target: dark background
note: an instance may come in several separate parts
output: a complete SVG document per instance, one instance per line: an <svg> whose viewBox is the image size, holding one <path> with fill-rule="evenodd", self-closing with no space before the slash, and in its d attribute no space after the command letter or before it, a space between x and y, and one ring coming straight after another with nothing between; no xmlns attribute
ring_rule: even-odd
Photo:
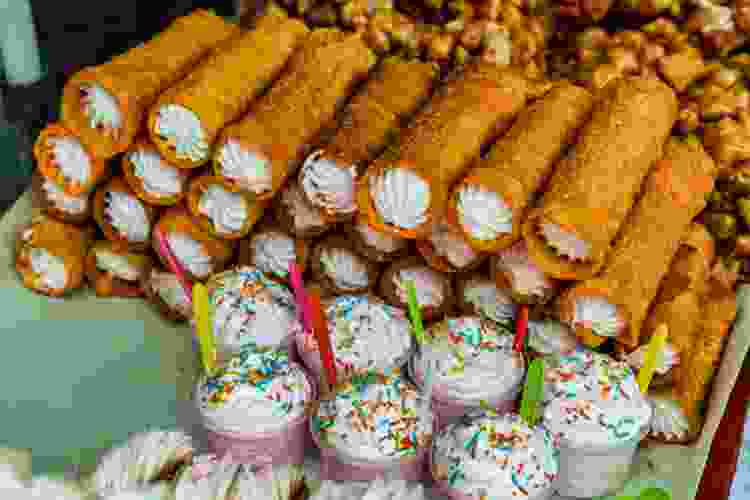
<svg viewBox="0 0 750 500"><path fill-rule="evenodd" d="M30 183L30 147L44 123L57 119L60 95L64 83L69 76L81 67L103 63L113 56L148 39L169 24L174 18L188 13L195 8L211 8L221 15L234 16L234 0L86 0L70 0L63 2L48 0L30 0L40 51L47 71L43 80L34 85L23 87L10 87L0 79L0 92L4 97L5 108L3 113L10 124L0 122L0 213L9 207ZM4 28L0 19L0 30Z"/></svg>

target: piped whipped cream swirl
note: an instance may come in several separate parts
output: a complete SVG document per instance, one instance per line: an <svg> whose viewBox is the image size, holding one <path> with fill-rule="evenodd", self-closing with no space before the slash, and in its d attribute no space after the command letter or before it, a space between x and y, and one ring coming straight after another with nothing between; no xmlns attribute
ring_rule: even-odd
<svg viewBox="0 0 750 500"><path fill-rule="evenodd" d="M55 162L64 178L69 181L80 184L86 184L89 180L92 174L92 168L91 161L88 154L84 149L80 142L75 137L54 137L47 140L55 157Z"/></svg>
<svg viewBox="0 0 750 500"><path fill-rule="evenodd" d="M517 307L512 300L511 296L505 291L499 289L493 281L489 280L478 279L470 281L464 288L464 300L473 306L476 312L482 316L502 324L511 324L515 319L517 311Z"/></svg>
<svg viewBox="0 0 750 500"><path fill-rule="evenodd" d="M122 117L118 101L115 97L102 87L98 85L89 86L81 88L81 100L84 113L89 120L89 124L90 128L95 129L102 127L115 133L119 130L122 124Z"/></svg>
<svg viewBox="0 0 750 500"><path fill-rule="evenodd" d="M117 254L113 252L98 248L95 252L96 264L99 269L113 275L120 279L133 282L138 280L140 275L140 270L130 262L126 256Z"/></svg>
<svg viewBox="0 0 750 500"><path fill-rule="evenodd" d="M357 171L355 166L342 167L333 160L324 157L321 149L311 154L305 161L300 172L300 185L311 204L330 213L344 215L354 213L357 208L355 200L355 191L357 176Z"/></svg>
<svg viewBox="0 0 750 500"><path fill-rule="evenodd" d="M221 175L235 182L244 189L256 194L261 194L272 189L272 177L270 160L261 154L244 149L238 141L230 139L223 146L219 155L218 162L221 168Z"/></svg>
<svg viewBox="0 0 750 500"><path fill-rule="evenodd" d="M217 233L226 235L240 232L243 228L248 216L248 210L243 196L239 193L233 193L229 192L220 185L210 184L200 198L198 209L204 215L210 218L213 223Z"/></svg>
<svg viewBox="0 0 750 500"><path fill-rule="evenodd" d="M404 304L408 303L408 283L413 281L415 287L417 302L421 307L440 307L445 298L446 288L446 283L445 279L442 275L427 267L416 267L401 270L394 277L394 284L396 287L398 297Z"/></svg>
<svg viewBox="0 0 750 500"><path fill-rule="evenodd" d="M188 159L194 162L201 162L208 159L210 148L206 139L206 135L198 116L190 110L182 106L171 104L160 107L155 120L154 130L159 136L163 137L170 146L174 147L176 158L181 159Z"/></svg>
<svg viewBox="0 0 750 500"><path fill-rule="evenodd" d="M142 182L143 190L147 193L156 196L163 196L168 197L175 196L182 192L184 182L177 168L163 161L161 157L156 151L139 149L129 154L129 160L134 166L134 175Z"/></svg>
<svg viewBox="0 0 750 500"><path fill-rule="evenodd" d="M356 224L355 229L366 245L384 253L390 254L404 249L408 244L407 240L394 237L377 231L365 223L360 222Z"/></svg>
<svg viewBox="0 0 750 500"><path fill-rule="evenodd" d="M331 247L325 247L320 254L320 260L325 273L333 281L337 288L346 291L354 291L369 287L371 279L369 269L364 260L359 256L343 248Z"/></svg>
<svg viewBox="0 0 750 500"><path fill-rule="evenodd" d="M117 191L109 191L107 194L107 202L105 212L109 219L111 225L123 236L130 242L140 243L148 241L151 229L151 224L146 211L142 203L136 198L128 193Z"/></svg>
<svg viewBox="0 0 750 500"><path fill-rule="evenodd" d="M430 201L430 187L424 180L410 170L402 168L394 167L385 170L382 174L372 177L370 181L370 191L374 204L375 209L385 223L404 229L413 229L426 222Z"/></svg>
<svg viewBox="0 0 750 500"><path fill-rule="evenodd" d="M253 264L260 270L265 273L285 278L288 274L289 265L297 260L295 240L284 233L271 232L256 234L251 243L253 247Z"/></svg>
<svg viewBox="0 0 750 500"><path fill-rule="evenodd" d="M194 276L200 279L204 279L210 275L213 269L213 264L211 258L204 249L202 244L188 235L181 233L169 233L167 236L167 241L170 249L178 262Z"/></svg>
<svg viewBox="0 0 750 500"><path fill-rule="evenodd" d="M88 207L89 200L88 196L72 196L64 192L59 186L52 182L45 179L42 185L44 191L47 199L59 210L75 215L84 213Z"/></svg>
<svg viewBox="0 0 750 500"><path fill-rule="evenodd" d="M591 254L591 245L587 242L580 239L574 233L565 230L556 224L545 223L540 226L541 236L547 243L551 247L562 256L574 261L584 261L590 258Z"/></svg>
<svg viewBox="0 0 750 500"><path fill-rule="evenodd" d="M29 251L29 258L32 271L38 276L45 287L52 290L60 290L64 289L67 282L67 273L63 259L53 255L44 248L40 248L32 247Z"/></svg>
<svg viewBox="0 0 750 500"><path fill-rule="evenodd" d="M456 195L456 205L459 221L465 231L474 239L482 241L492 241L502 234L510 234L513 230L513 211L496 193L474 185L468 185L461 188Z"/></svg>
<svg viewBox="0 0 750 500"><path fill-rule="evenodd" d="M621 332L625 325L618 313L617 307L602 297L582 297L575 300L575 308L573 320L573 326L578 326L591 329L594 334L603 337L615 337Z"/></svg>

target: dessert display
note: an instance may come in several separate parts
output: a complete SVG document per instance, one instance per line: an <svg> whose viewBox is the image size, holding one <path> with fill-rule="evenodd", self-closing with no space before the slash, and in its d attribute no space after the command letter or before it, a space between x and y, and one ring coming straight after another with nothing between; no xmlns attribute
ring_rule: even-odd
<svg viewBox="0 0 750 500"><path fill-rule="evenodd" d="M582 5L566 0L545 10L537 2L403 1L388 3L268 0L264 13L238 26L202 9L178 19L153 39L99 66L81 69L64 86L60 123L50 123L36 139L34 185L43 210L17 236L14 261L23 287L58 298L88 285L96 296L149 301L163 318L193 327L204 370L195 384L194 402L212 454L194 457L192 439L182 432L151 432L136 436L104 457L89 487L101 497L301 500L306 493L302 469L306 453L320 456L323 498L424 498L421 482L429 469L442 498L487 500L560 495L586 499L620 492L642 441L689 446L701 436L718 366L738 312L736 286L750 281L750 59L736 49L744 43L742 7L705 3L686 9L687 20L658 6L626 5L635 21L618 21L622 4ZM731 13L736 25L718 26Z"/></svg>

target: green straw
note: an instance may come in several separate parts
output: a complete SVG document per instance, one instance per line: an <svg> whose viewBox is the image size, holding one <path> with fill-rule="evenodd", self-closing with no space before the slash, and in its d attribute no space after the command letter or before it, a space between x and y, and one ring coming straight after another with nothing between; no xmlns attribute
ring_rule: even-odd
<svg viewBox="0 0 750 500"><path fill-rule="evenodd" d="M544 372L545 368L543 359L539 358L532 361L529 366L524 387L520 409L520 415L529 426L535 426L539 420L540 416L540 408L544 390Z"/></svg>
<svg viewBox="0 0 750 500"><path fill-rule="evenodd" d="M425 341L424 327L423 326L420 310L416 296L416 291L414 281L409 281L407 284L408 307L412 322L413 328L413 332L419 345L423 345Z"/></svg>

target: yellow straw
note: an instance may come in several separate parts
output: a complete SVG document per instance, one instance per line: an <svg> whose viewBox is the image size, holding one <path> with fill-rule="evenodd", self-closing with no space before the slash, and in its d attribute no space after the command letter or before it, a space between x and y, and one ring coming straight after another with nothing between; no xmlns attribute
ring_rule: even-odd
<svg viewBox="0 0 750 500"><path fill-rule="evenodd" d="M668 337L668 328L666 324L660 324L656 329L648 345L647 351L644 357L644 363L638 374L637 381L642 393L646 393L654 375L657 364L663 355L663 351Z"/></svg>
<svg viewBox="0 0 750 500"><path fill-rule="evenodd" d="M204 284L195 282L193 286L193 299L194 317L197 335L199 340L204 368L207 374L211 376L214 372L216 357L216 351L213 336L210 325L210 314L208 292Z"/></svg>

